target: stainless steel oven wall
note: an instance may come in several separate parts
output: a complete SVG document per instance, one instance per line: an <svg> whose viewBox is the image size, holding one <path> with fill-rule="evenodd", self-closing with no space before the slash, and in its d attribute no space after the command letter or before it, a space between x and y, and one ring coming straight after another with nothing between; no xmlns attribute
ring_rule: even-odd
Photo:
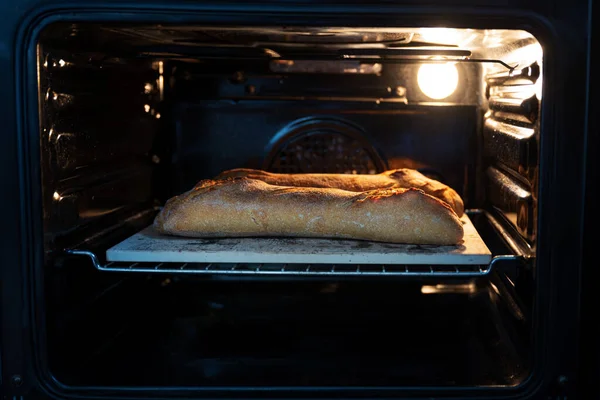
<svg viewBox="0 0 600 400"><path fill-rule="evenodd" d="M502 388L503 394L542 398L577 395L577 348L575 342L578 330L578 293L581 264L579 243L582 224L582 190L583 162L577 155L583 154L586 105L588 2L492 2L461 1L453 4L431 2L426 5L416 2L370 4L362 6L320 2L297 4L293 3L213 4L187 4L171 3L167 5L92 2L80 3L21 1L3 3L0 7L5 22L0 26L0 79L7 94L0 99L2 130L0 137L0 177L9 194L2 197L6 228L2 234L2 267L0 271L2 286L1 332L2 394L16 398L27 397L56 396L67 388L57 386L45 379L45 371L41 370L44 319L41 303L43 264L42 200L39 147L40 122L37 113L37 70L36 35L49 18L111 20L126 18L132 21L222 22L232 24L261 24L275 19L287 23L313 23L321 25L401 25L503 27L517 27L531 30L543 43L545 58L544 100L541 111L538 223L538 265L536 276L539 292L535 302L536 367L532 378L519 388ZM439 396L464 398L472 393L480 398L499 394L492 389L476 389L458 392L448 388L409 388L393 392L394 396ZM307 395L325 395L314 388L302 392ZM158 391L144 394L156 397Z"/></svg>
<svg viewBox="0 0 600 400"><path fill-rule="evenodd" d="M58 24L44 31L38 48L40 95L40 151L45 243L48 249L77 246L78 242L151 207L153 196L153 172L155 165L152 158L159 126L156 111L162 93L159 89L160 65L146 60L123 60L103 52L103 46L86 30L79 30L67 25Z"/></svg>
<svg viewBox="0 0 600 400"><path fill-rule="evenodd" d="M487 202L508 225L513 227L524 240L521 241L525 252L531 252L531 247L535 248L539 175L540 109L542 94L542 74L541 49L538 44L525 45L524 49L532 54L532 60L517 60L514 65L519 65L517 70L510 72L491 72L485 76L486 98L489 109L485 116L483 131L483 142L486 161Z"/></svg>

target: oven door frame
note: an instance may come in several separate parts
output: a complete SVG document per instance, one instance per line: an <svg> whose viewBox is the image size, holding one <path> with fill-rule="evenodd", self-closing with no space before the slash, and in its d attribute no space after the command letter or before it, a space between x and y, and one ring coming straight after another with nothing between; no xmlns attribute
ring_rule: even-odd
<svg viewBox="0 0 600 400"><path fill-rule="evenodd" d="M2 247L0 328L1 336L0 360L2 392L15 398L32 395L46 397L117 396L174 397L194 395L200 397L238 397L263 395L267 397L333 397L348 396L383 397L510 398L542 398L568 396L572 398L577 394L578 328L581 261L581 235L583 224L583 161L571 157L585 150L585 130L588 50L587 43L589 1L557 2L551 7L545 2L530 3L527 10L517 2L468 0L454 6L438 3L424 6L413 0L397 4L384 1L361 5L331 1L239 3L196 4L173 2L167 4L88 1L84 2L44 3L14 0L0 5L6 23L0 29L0 79L7 94L0 99L3 132L0 136L0 180L13 191L0 200L8 229L4 229L0 240ZM329 25L486 27L526 29L537 37L544 47L546 82L557 82L553 85L544 84L544 101L542 105L542 129L537 262L536 279L538 287L534 317L535 359L532 374L520 386L507 388L363 388L351 389L301 388L281 390L267 387L263 390L182 388L113 389L68 387L50 376L45 357L43 298L43 258L40 174L36 37L51 22L82 19L100 21L158 22L257 25L283 21L287 25Z"/></svg>

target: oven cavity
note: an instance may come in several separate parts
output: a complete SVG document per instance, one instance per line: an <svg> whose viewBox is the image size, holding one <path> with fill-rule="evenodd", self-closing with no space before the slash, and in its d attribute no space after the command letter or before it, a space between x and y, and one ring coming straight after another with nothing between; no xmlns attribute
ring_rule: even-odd
<svg viewBox="0 0 600 400"><path fill-rule="evenodd" d="M358 391L408 391L420 386L434 392L442 388L504 392L526 381L534 367L533 307L536 290L536 264L543 68L542 48L534 36L524 30L390 27L223 26L198 24L57 22L42 30L37 47L40 165L44 234L43 303L44 321L40 358L53 380L77 393L109 394L144 393L157 387L176 394L258 394L300 390ZM453 189L464 202L464 242L451 246L414 245L304 238L168 238L158 235L151 224L167 200L236 167L276 173L379 174L392 169L412 169Z"/></svg>

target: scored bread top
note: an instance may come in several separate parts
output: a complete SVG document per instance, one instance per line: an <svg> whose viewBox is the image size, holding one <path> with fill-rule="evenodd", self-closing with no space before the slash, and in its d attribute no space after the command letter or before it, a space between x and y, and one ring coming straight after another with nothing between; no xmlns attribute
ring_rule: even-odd
<svg viewBox="0 0 600 400"><path fill-rule="evenodd" d="M431 244L458 244L462 239L464 234L461 221L448 204L415 188L392 188L355 192L332 188L297 187L272 185L257 179L241 177L219 180L202 180L192 190L169 199L155 220L155 228L162 233L196 237L259 236L294 236L343 238L402 243Z"/></svg>
<svg viewBox="0 0 600 400"><path fill-rule="evenodd" d="M225 171L216 176L216 180L238 177L246 177L260 180L273 185L299 187L335 188L357 192L362 192L370 190L389 188L417 188L432 196L444 201L450 205L460 218L464 212L464 203L456 191L450 187L436 180L427 177L417 170L405 168L389 170L378 174L305 173L295 173L291 174L275 173L253 169L239 168Z"/></svg>

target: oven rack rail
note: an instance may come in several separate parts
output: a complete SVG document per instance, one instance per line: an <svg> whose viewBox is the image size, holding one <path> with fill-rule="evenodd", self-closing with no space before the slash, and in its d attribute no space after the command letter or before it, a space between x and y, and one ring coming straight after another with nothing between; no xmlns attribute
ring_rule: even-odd
<svg viewBox="0 0 600 400"><path fill-rule="evenodd" d="M109 272L134 273L157 273L203 275L280 276L304 276L315 277L324 276L347 277L393 276L428 277L474 277L488 275L497 264L503 262L518 262L522 257L515 255L495 255L488 265L462 265L392 264L339 264L259 263L195 263L165 262L114 262L102 263L94 253L86 250L65 250L68 255L88 257L97 270Z"/></svg>

